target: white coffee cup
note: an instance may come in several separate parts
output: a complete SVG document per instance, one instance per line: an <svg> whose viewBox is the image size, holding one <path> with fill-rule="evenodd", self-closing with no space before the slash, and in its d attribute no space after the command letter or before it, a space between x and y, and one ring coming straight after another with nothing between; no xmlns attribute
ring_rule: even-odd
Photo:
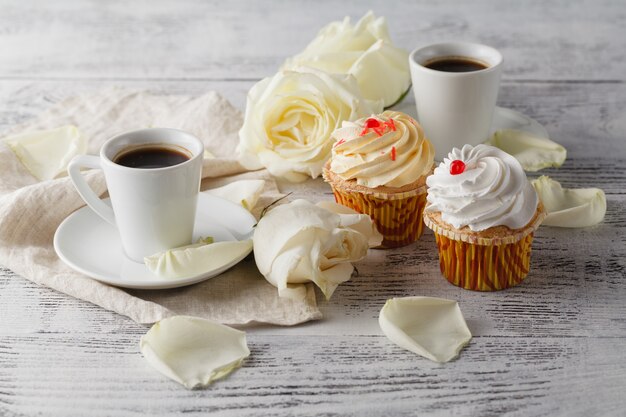
<svg viewBox="0 0 626 417"><path fill-rule="evenodd" d="M165 250L191 243L201 176L204 147L202 142L193 135L176 129L162 128L152 128L133 131L121 134L110 139L102 146L99 156L82 155L74 157L68 166L68 173L78 192L92 210L106 221L116 226L120 234L123 250L129 258L137 262L143 262L144 257ZM120 154L143 147L166 148L183 154L190 159L178 164L157 168L134 168L118 164L114 161ZM110 198L111 206L102 201L89 186L79 170L84 167L102 169L104 174Z"/></svg>
<svg viewBox="0 0 626 417"><path fill-rule="evenodd" d="M409 57L410 67L418 120L427 136L435 146L435 158L441 162L454 147L460 147L465 144L477 145L488 139L496 103L503 60L502 55L494 48L480 44L455 42L434 44L414 50ZM487 68L469 72L448 72L431 69L424 66L430 63L451 57L458 58L465 58L485 64Z"/></svg>

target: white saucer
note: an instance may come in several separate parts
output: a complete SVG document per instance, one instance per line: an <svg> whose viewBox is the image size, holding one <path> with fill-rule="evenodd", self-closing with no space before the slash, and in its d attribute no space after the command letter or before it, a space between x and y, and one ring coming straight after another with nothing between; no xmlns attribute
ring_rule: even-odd
<svg viewBox="0 0 626 417"><path fill-rule="evenodd" d="M119 287L142 289L162 289L179 287L194 284L215 276L223 272L238 263L250 253L251 249L239 258L224 264L203 274L173 279L160 277L151 273L144 264L135 262L127 258L123 252L117 229L103 220L88 207L84 207L71 214L59 225L54 237L54 247L57 254L67 265L80 272L99 281ZM256 219L241 206L220 198L200 192L194 230L194 241L201 237L211 236L216 241L229 241L251 239Z"/></svg>
<svg viewBox="0 0 626 417"><path fill-rule="evenodd" d="M525 131L539 137L549 138L548 132L546 131L545 127L535 120L517 111L510 109L496 106L493 118L490 133L490 137L496 130L508 129ZM403 112L415 118L417 117L415 103L411 101L407 101L393 107L393 109Z"/></svg>

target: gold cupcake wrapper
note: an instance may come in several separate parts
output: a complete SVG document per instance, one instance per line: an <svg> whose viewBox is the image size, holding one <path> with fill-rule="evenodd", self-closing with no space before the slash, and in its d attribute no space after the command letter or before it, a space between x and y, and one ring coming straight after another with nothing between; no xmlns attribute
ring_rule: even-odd
<svg viewBox="0 0 626 417"><path fill-rule="evenodd" d="M422 217L424 208L426 204L426 193L416 195L402 199L384 199L373 195L354 192L345 192L336 188L331 184L335 198L338 203L370 216L374 222L379 232L383 235L382 248L390 248L404 246L414 242L419 239L423 232L423 224Z"/></svg>
<svg viewBox="0 0 626 417"><path fill-rule="evenodd" d="M425 185L407 191L391 193L383 192L373 189L365 189L365 187L353 188L351 183L346 181L333 181L331 174L326 168L323 173L324 179L330 184L337 203L348 207L360 213L367 214L372 218L378 230L383 236L382 248L390 248L404 246L414 242L419 239L423 232L423 213L426 203L427 189Z"/></svg>
<svg viewBox="0 0 626 417"><path fill-rule="evenodd" d="M443 275L450 283L465 289L479 291L494 291L512 287L520 283L527 275L530 269L531 247L533 236L532 231L516 242L498 245L478 245L452 239L437 233L435 235L439 250L440 268Z"/></svg>
<svg viewBox="0 0 626 417"><path fill-rule="evenodd" d="M480 291L493 291L508 288L519 284L527 275L530 269L531 246L534 232L545 218L547 214L542 204L539 203L535 215L527 225L521 229L511 230L500 227L482 232L472 232L466 227L462 230L456 229L441 220L439 213L424 212L424 224L434 231L439 250L440 268L443 275L450 283L466 289Z"/></svg>

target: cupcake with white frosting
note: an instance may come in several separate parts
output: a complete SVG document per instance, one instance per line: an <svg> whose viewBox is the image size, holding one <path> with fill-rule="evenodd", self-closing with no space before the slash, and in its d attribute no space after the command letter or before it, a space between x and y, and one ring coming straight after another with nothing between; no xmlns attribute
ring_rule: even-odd
<svg viewBox="0 0 626 417"><path fill-rule="evenodd" d="M381 247L398 247L414 242L421 236L423 229L422 213L426 203L426 178L432 171L434 164L434 147L426 137L420 125L409 116L401 112L385 111L384 113L352 122L343 122L342 127L333 132L334 142L331 159L326 164L323 173L324 179L331 185L336 201L359 212L370 215L384 239Z"/></svg>
<svg viewBox="0 0 626 417"><path fill-rule="evenodd" d="M489 291L504 289L519 284L528 274L530 267L531 246L534 232L546 215L534 189L526 177L521 165L514 157L495 147L484 145L465 145L462 149L454 148L426 181L428 187L427 206L424 212L424 223L434 231L438 247L442 274L453 284L470 290Z"/></svg>

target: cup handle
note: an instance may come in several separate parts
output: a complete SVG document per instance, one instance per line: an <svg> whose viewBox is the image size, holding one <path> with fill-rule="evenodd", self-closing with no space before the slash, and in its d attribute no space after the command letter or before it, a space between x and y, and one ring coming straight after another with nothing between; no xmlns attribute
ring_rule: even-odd
<svg viewBox="0 0 626 417"><path fill-rule="evenodd" d="M115 220L114 213L111 207L106 204L98 197L87 183L79 170L84 167L88 168L101 169L100 157L88 155L78 155L73 158L68 165L68 173L70 178L79 194L91 209L103 219L109 223L115 226Z"/></svg>

